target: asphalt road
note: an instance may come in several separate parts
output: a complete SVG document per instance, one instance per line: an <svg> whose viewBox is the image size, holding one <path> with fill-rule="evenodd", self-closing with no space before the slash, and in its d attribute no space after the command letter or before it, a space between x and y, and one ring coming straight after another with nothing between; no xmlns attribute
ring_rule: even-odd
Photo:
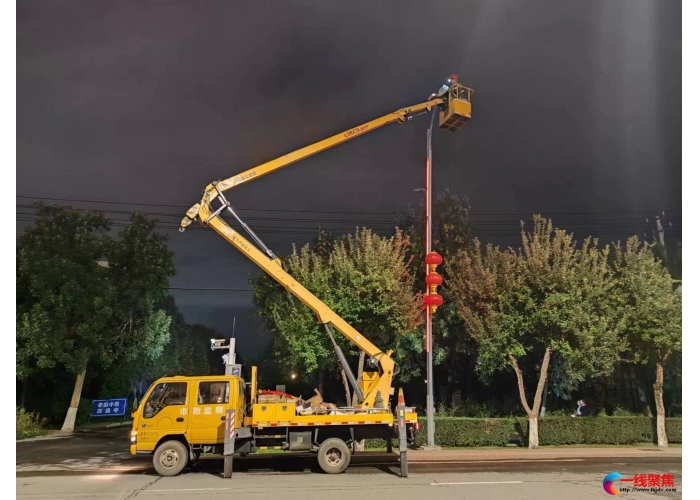
<svg viewBox="0 0 700 500"><path fill-rule="evenodd" d="M150 465L150 457L131 457L127 450L129 429L124 427L78 434L67 438L17 443L16 499L69 498L79 500L85 498L111 499L156 498L191 499L205 495L213 500L234 495L264 499L270 498L290 500L323 497L357 499L358 495L371 496L384 495L405 500L431 498L525 499L608 498L602 487L602 478L613 470L629 478L637 474L673 474L677 491L673 493L623 493L619 498L681 498L682 478L680 458L659 458L532 460L493 460L464 463L411 463L409 478L398 478L397 456L378 453L356 456L347 472L338 476L320 473L314 457L285 454L278 457L253 456L237 460L233 479L222 479L222 460L206 460L176 478L159 478Z"/></svg>
<svg viewBox="0 0 700 500"><path fill-rule="evenodd" d="M408 500L473 498L483 500L506 498L548 500L567 498L586 499L601 499L609 497L602 487L602 478L610 471L610 467L600 465L579 467L573 463L544 469L513 467L507 471L473 470L466 472L415 471L413 466L408 478L398 478L389 470L349 468L347 473L339 475L316 474L309 472L291 473L259 472L237 473L230 479L223 479L219 473L192 472L173 478L162 478L148 473L136 474L108 474L20 477L16 479L16 498L29 500L42 498L79 500L89 498L122 500L167 498L173 500L201 498L205 495L210 500L237 498L304 500L312 498L356 499L361 498L397 498ZM674 473L677 491L673 493L636 493L622 494L619 498L652 499L667 498L680 499L682 490L680 462L673 464L616 464L614 469L624 475L645 472Z"/></svg>

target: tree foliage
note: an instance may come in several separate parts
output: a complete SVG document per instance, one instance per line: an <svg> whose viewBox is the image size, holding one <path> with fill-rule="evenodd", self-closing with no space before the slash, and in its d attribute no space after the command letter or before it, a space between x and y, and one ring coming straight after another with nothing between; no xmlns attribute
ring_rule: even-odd
<svg viewBox="0 0 700 500"><path fill-rule="evenodd" d="M174 272L171 253L167 249L165 238L155 232L155 221L139 214L132 215L130 225L115 239L110 236L110 222L99 212L73 210L68 207L39 205L36 226L21 234L17 250L19 298L17 324L17 373L20 378L33 368L50 368L60 364L73 373L81 373L89 359L106 368L122 355L131 360L144 353L151 358L158 357L169 337L170 316L156 306L165 296L169 278ZM110 263L107 267L97 264L102 258Z"/></svg>
<svg viewBox="0 0 700 500"><path fill-rule="evenodd" d="M479 243L474 251L461 253L449 264L451 276L448 286L457 303L460 315L465 322L469 333L479 345L477 370L486 375L511 367L516 372L523 406L530 417L537 416L550 355L553 351L563 361L564 375L571 389L587 377L597 377L611 374L625 345L620 336L619 312L610 298L613 285L611 271L607 264L608 248L598 249L596 241L587 238L578 249L572 236L562 230L554 229L551 221L535 216L533 232L522 231L522 248L518 251L487 246L482 256ZM526 362L533 364L535 359L542 359L535 401L531 407L527 402L521 370Z"/></svg>
<svg viewBox="0 0 700 500"><path fill-rule="evenodd" d="M455 195L447 189L438 194L433 202L432 213L432 235L431 248L442 255L445 263L463 251L467 251L473 248L471 209L468 199ZM450 294L449 288L443 287L437 291L444 297L444 304L433 317L433 359L435 364L444 365L450 378L455 381L472 367L467 365L465 356L470 350L469 340L464 334L464 324L458 313L455 299ZM417 210L410 209L399 221L400 226L408 236L410 240L408 255L411 273L414 277L414 285L417 292L425 292L425 245L426 227L425 204L422 200ZM416 375L425 370L426 357L418 354L423 354L425 342L425 331L404 338L410 345L408 362L404 363L406 371ZM444 266L437 271L444 277L446 283L450 278L450 267Z"/></svg>
<svg viewBox="0 0 700 500"><path fill-rule="evenodd" d="M465 198L457 196L446 189L438 194L433 201L432 214L432 237L431 246L433 250L441 254L445 261L449 260L460 252L471 248L473 244L472 224L469 201ZM416 283L420 288L424 286L423 278L425 274L425 245L426 227L425 202L422 201L417 210L411 209L399 220L399 225L410 239L409 254L412 258L410 266L413 275L422 278Z"/></svg>
<svg viewBox="0 0 700 500"><path fill-rule="evenodd" d="M172 296L167 296L160 306L172 320L169 326L169 339L159 356L153 357L145 352L139 354L135 359L121 358L111 367L107 369L100 392L100 397L115 397L131 394L139 398L151 382L164 375L183 375L187 376L204 375L212 373L221 373L224 365L213 366L210 358L209 339L217 336L214 330L203 326L187 324L182 314L179 312Z"/></svg>
<svg viewBox="0 0 700 500"><path fill-rule="evenodd" d="M415 293L406 257L409 240L399 231L390 238L380 237L366 228L332 242L332 250L328 251L328 246L314 247L307 245L299 251L295 250L283 262L286 271L355 328L382 349L395 348L400 338L409 334L417 328L421 320L420 295ZM337 362L329 339L313 312L266 275L261 274L254 281L254 300L259 313L275 335L274 344L275 356L308 377L320 370L335 370ZM347 340L335 335L344 352L358 354Z"/></svg>
<svg viewBox="0 0 700 500"><path fill-rule="evenodd" d="M650 362L656 364L656 379L654 387L657 415L657 431L658 443L660 447L668 446L665 427L665 410L663 398L664 378L664 369L670 357L682 349L682 299L680 283L676 286L663 261L656 256L653 248L648 244L641 245L636 236L628 239L626 245L617 244L614 265L617 274L616 285L616 297L622 307L624 317L625 337L630 346L627 359L645 364Z"/></svg>
<svg viewBox="0 0 700 500"><path fill-rule="evenodd" d="M615 291L624 311L625 321L625 334L630 346L627 359L636 362L646 363L666 360L671 354L681 351L682 339L682 297L680 284L675 284L673 279L660 260L656 258L650 245L640 243L637 237L627 239L626 245L616 244L614 267L617 275Z"/></svg>
<svg viewBox="0 0 700 500"><path fill-rule="evenodd" d="M586 376L609 373L613 370L623 344L617 334L619 330L609 299L612 287L611 274L606 264L608 249L599 249L595 241L586 238L581 248L577 250L573 237L562 230L554 230L551 222L536 216L533 233L522 232L522 248L517 252L511 249L503 251L488 244L484 255L480 255L480 245L471 253L463 252L451 265L452 278L448 286L458 298L458 307L470 333L480 344L478 371L487 374L509 367L508 353L520 358L532 352L541 352L549 346L566 361L567 377L573 387Z"/></svg>

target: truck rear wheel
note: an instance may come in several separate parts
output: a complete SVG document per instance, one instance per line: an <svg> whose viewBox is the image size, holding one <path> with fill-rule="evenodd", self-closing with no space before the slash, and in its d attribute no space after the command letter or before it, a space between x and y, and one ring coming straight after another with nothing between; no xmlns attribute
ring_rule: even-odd
<svg viewBox="0 0 700 500"><path fill-rule="evenodd" d="M333 474L339 474L346 470L350 462L350 450L343 440L336 438L329 438L324 441L319 448L318 453L318 462L320 466L326 473Z"/></svg>
<svg viewBox="0 0 700 500"><path fill-rule="evenodd" d="M186 467L188 460L188 451L184 444L179 441L172 440L162 443L156 450L153 459L153 464L158 474L164 477L170 477L178 474Z"/></svg>

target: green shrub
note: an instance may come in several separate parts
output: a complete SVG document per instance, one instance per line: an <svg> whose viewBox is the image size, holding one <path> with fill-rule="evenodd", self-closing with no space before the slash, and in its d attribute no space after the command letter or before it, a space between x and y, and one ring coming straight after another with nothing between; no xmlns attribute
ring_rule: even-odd
<svg viewBox="0 0 700 500"><path fill-rule="evenodd" d="M37 436L43 434L43 427L45 424L45 419L41 418L39 414L25 411L26 410L17 406L16 411L16 439L22 439Z"/></svg>
<svg viewBox="0 0 700 500"><path fill-rule="evenodd" d="M641 414L632 412L620 406L617 406L617 407L613 409L612 416L619 417L641 416L644 416Z"/></svg>
<svg viewBox="0 0 700 500"><path fill-rule="evenodd" d="M435 409L435 416L439 418L450 417L455 417L457 412L457 407L453 406L448 406L442 403L438 403Z"/></svg>
<svg viewBox="0 0 700 500"><path fill-rule="evenodd" d="M457 407L456 416L462 417L477 418L490 418L493 416L487 404L483 403L478 403L471 401L467 399L463 402Z"/></svg>
<svg viewBox="0 0 700 500"><path fill-rule="evenodd" d="M646 417L609 417L605 416L577 418L565 417L545 417L539 419L539 445L603 444L620 445L656 442L656 420ZM510 443L527 443L528 422L525 417L487 419L455 417L435 417L435 441L438 446L455 447L505 446ZM667 418L666 423L667 436L669 443L682 443L682 418ZM419 417L421 427L416 436L416 446L426 445L426 418ZM380 439L366 440L366 448L384 448L386 443Z"/></svg>
<svg viewBox="0 0 700 500"><path fill-rule="evenodd" d="M666 418L666 429L667 439L669 443L682 443L682 418Z"/></svg>
<svg viewBox="0 0 700 500"><path fill-rule="evenodd" d="M567 418L546 418L540 419L539 430L539 441L541 445L595 444L632 444L642 442L653 442L653 427L654 423L651 419L642 417L602 417Z"/></svg>
<svg viewBox="0 0 700 500"><path fill-rule="evenodd" d="M539 423L539 441L541 445L596 444L603 444L618 445L656 442L656 419L641 416L619 417L601 417L560 419L544 417ZM670 443L682 443L682 419L666 419L667 438Z"/></svg>
<svg viewBox="0 0 700 500"><path fill-rule="evenodd" d="M570 417L570 416L573 412L562 409L558 409L558 410L551 411L547 411L546 413L546 417Z"/></svg>
<svg viewBox="0 0 700 500"><path fill-rule="evenodd" d="M458 405L449 407L441 403L437 405L436 412L436 417L457 417L480 418L491 418L491 412L487 404L473 402L467 399Z"/></svg>

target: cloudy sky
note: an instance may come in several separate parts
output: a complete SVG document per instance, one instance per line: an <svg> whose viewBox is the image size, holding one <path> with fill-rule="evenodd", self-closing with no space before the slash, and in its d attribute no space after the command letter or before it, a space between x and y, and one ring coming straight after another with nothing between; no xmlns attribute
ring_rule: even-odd
<svg viewBox="0 0 700 500"><path fill-rule="evenodd" d="M665 211L677 237L681 235L681 1L671 0L559 0L279 2L121 0L117 2L24 0L17 5L17 232L31 225L31 200L54 198L77 207L103 209L119 225L133 209L160 216L162 231L169 233L178 273L170 284L185 318L229 332L233 316L238 316L238 347L244 355L258 350L270 338L255 320L249 291L249 279L257 269L211 230L193 229L181 234L174 230L187 207L199 200L203 188L211 181L231 175L401 107L421 102L453 73L474 90L472 122L456 133L436 131L434 142L434 187L469 197L476 220L476 233L484 240L508 245L517 233L518 221L538 212L553 217L556 224L582 237L591 234L606 242L645 231L645 220ZM403 125L393 125L231 191L229 201L277 254L309 241L319 223L342 233L362 224L387 234L397 213L421 201L414 189L422 186L427 116Z"/></svg>

